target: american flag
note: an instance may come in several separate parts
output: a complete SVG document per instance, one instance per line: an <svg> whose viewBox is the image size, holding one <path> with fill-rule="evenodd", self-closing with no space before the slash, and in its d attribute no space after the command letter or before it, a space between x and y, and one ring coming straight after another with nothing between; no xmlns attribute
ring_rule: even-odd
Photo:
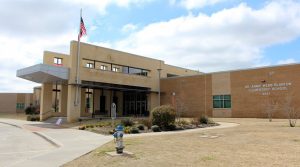
<svg viewBox="0 0 300 167"><path fill-rule="evenodd" d="M87 35L86 30L82 17L81 16L80 29L79 37L80 39L83 35Z"/></svg>

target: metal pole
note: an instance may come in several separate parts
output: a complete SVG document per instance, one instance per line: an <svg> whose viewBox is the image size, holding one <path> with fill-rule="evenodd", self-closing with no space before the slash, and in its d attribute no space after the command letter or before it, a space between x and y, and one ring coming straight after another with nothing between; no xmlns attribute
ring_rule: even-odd
<svg viewBox="0 0 300 167"><path fill-rule="evenodd" d="M158 71L158 80L159 78L158 83L158 103L160 107L161 104L160 96L161 94L160 85L161 71L163 69L157 69Z"/></svg>
<svg viewBox="0 0 300 167"><path fill-rule="evenodd" d="M79 27L78 39L77 50L77 60L76 75L76 80L75 78L76 86L75 101L74 105L75 103L75 106L78 106L79 102L78 100L79 98L78 99L79 93L79 64L80 60L79 62L80 54L80 38L81 26L82 10L81 8L80 12Z"/></svg>
<svg viewBox="0 0 300 167"><path fill-rule="evenodd" d="M206 74L204 74L204 81L205 79L204 86L204 90L205 96L204 94L205 101L204 99L205 103L204 105L205 109L205 116L207 116L207 112L206 109L207 111L206 106L206 97L207 99L206 94Z"/></svg>

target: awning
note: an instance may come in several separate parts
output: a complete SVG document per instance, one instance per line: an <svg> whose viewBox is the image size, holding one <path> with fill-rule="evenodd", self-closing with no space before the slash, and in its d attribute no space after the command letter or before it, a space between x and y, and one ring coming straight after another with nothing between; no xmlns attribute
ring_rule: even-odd
<svg viewBox="0 0 300 167"><path fill-rule="evenodd" d="M103 89L113 90L122 91L129 91L144 92L148 92L148 93L152 92L151 89L151 88L146 87L142 87L127 85L123 85L108 83L93 82L89 81L82 81L82 83L78 85L81 86L83 88Z"/></svg>
<svg viewBox="0 0 300 167"><path fill-rule="evenodd" d="M60 67L51 65L43 64L38 64L29 67L18 70L16 76L24 79L38 83L56 83L54 82L62 83L67 82L69 78L69 68L64 67Z"/></svg>

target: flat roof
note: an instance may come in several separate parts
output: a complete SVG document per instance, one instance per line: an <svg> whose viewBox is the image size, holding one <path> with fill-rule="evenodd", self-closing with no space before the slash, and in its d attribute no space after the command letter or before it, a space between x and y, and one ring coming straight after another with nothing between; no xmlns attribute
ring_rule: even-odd
<svg viewBox="0 0 300 167"><path fill-rule="evenodd" d="M253 67L241 69L230 70L224 71L226 70L222 71L212 72L206 73L202 73L189 75L183 76L177 76L166 78L160 78L163 79L180 78L195 76L199 76L204 75L213 74L224 73L231 72L246 71L253 70L266 69L271 68L282 67L286 67L291 66L300 65L300 63L289 63L291 64L287 64L273 65L269 66Z"/></svg>

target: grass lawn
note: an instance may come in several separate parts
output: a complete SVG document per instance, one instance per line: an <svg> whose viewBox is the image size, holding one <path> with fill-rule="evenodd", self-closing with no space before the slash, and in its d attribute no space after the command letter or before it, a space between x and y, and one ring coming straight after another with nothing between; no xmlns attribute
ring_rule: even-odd
<svg viewBox="0 0 300 167"><path fill-rule="evenodd" d="M261 166L268 167L281 166L300 166L300 131L299 122L297 127L293 128L289 127L287 120L274 120L270 122L266 119L214 119L215 121L232 122L240 123L240 126L224 129L219 129L207 130L199 132L165 135L146 137L135 137L125 139L125 150L133 152L134 156L120 157L111 157L104 152L114 151L114 143L111 142L95 150L90 153L64 165L64 167L89 166L89 167L98 166L144 166L142 167L153 166L157 167L160 166L219 166L226 167ZM219 136L215 138L209 138L209 136Z"/></svg>

